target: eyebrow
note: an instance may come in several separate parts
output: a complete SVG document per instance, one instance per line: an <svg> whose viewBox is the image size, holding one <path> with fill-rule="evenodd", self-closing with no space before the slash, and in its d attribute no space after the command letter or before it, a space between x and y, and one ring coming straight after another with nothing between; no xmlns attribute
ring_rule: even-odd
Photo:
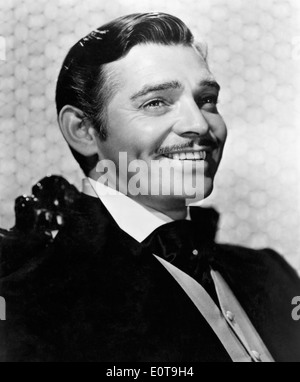
<svg viewBox="0 0 300 382"><path fill-rule="evenodd" d="M183 85L179 83L181 82L175 81L168 81L170 82L166 82L155 85L145 85L142 89L131 96L130 99L133 101L137 99L138 98L145 96L149 93L154 92L167 90L174 89L183 89Z"/></svg>
<svg viewBox="0 0 300 382"><path fill-rule="evenodd" d="M148 93L162 91L166 90L170 90L183 89L184 87L180 82L176 81L170 81L162 83L155 85L146 85L139 91L133 94L130 98L131 101L137 100L136 99L147 95ZM220 90L220 86L216 81L212 80L201 80L199 84L200 87L213 87L217 89L218 91Z"/></svg>
<svg viewBox="0 0 300 382"><path fill-rule="evenodd" d="M209 87L213 87L217 89L219 92L221 88L219 84L214 80L202 80L201 82L200 80L199 86L201 87L205 87L205 86Z"/></svg>

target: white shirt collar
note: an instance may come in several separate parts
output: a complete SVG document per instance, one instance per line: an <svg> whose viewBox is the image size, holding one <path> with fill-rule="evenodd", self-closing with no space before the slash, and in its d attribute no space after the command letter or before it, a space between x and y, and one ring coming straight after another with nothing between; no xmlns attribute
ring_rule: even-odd
<svg viewBox="0 0 300 382"><path fill-rule="evenodd" d="M105 185L90 178L85 178L83 181L83 193L94 197L98 197L102 202L120 228L140 243L147 237L156 229L162 225L174 221L170 217L154 209L140 204L123 194ZM190 220L189 213L189 208L187 219Z"/></svg>

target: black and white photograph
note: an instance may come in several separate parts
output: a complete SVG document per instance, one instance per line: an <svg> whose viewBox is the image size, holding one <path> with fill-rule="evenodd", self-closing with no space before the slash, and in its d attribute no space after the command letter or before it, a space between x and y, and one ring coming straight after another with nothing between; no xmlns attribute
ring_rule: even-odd
<svg viewBox="0 0 300 382"><path fill-rule="evenodd" d="M295 0L52 0L4 0L0 7L0 362L103 363L103 377L201 376L198 364L216 362L223 363L300 362L300 2Z"/></svg>

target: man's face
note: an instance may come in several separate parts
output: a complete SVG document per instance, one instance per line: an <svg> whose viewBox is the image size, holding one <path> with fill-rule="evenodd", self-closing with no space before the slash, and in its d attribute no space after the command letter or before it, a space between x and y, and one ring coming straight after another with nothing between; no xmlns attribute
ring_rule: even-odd
<svg viewBox="0 0 300 382"><path fill-rule="evenodd" d="M205 197L212 191L214 176L221 159L223 147L226 139L226 126L216 107L219 88L202 57L193 47L177 46L167 46L155 44L147 44L134 46L124 58L106 65L106 71L118 84L118 89L107 106L107 129L108 137L106 141L99 141L99 158L112 160L119 168L119 152L127 152L128 162L138 159L146 162L150 170L152 160L171 164L175 173L175 181L179 178L179 174L185 171L185 181L190 180L200 179L201 194ZM137 196L146 204L152 204L159 208L160 203L184 201L187 195L172 195L146 196ZM151 170L148 178L153 182L163 182L164 178L153 176L151 180ZM187 169L183 167L188 161L191 166Z"/></svg>

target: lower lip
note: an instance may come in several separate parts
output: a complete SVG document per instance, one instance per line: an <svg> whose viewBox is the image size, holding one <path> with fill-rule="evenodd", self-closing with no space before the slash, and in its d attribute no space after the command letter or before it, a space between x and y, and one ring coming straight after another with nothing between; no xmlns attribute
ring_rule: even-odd
<svg viewBox="0 0 300 382"><path fill-rule="evenodd" d="M203 159L187 159L183 160L177 159L172 159L163 155L159 157L159 160L166 160L171 161L174 167L180 166L180 170L184 164L188 162L193 164L193 169L195 169L194 165L195 166L200 164L201 168L202 168L205 170L206 170L210 167L209 158L207 155L205 160Z"/></svg>
<svg viewBox="0 0 300 382"><path fill-rule="evenodd" d="M165 156L162 157L169 159L170 160L182 162L187 161L206 161L206 159L173 159L169 157Z"/></svg>
<svg viewBox="0 0 300 382"><path fill-rule="evenodd" d="M166 158L170 160L179 162L190 161L196 162L197 161L208 161L208 160L212 155L212 153L210 152L206 152L206 156L205 159L173 159L167 156L163 155L159 156L162 158Z"/></svg>

